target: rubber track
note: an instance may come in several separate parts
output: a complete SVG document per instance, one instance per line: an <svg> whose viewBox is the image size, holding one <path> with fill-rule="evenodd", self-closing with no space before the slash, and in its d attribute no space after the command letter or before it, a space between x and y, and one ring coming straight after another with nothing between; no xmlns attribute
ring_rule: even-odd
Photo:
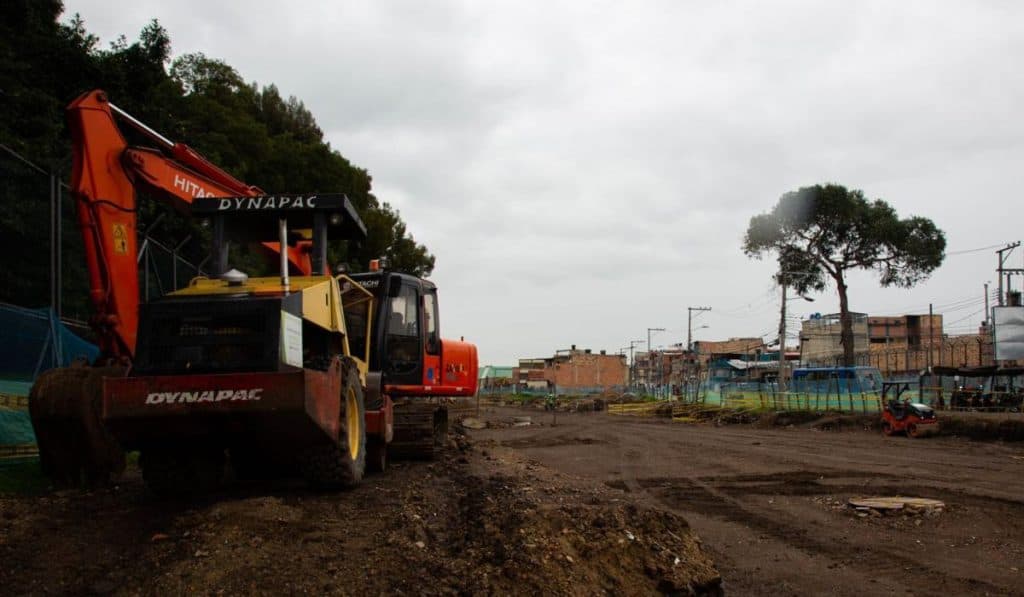
<svg viewBox="0 0 1024 597"><path fill-rule="evenodd" d="M442 446L443 439L440 435L439 430L435 430L435 413L439 408L436 404L422 403L395 404L394 411L394 431L393 440L388 447L389 455L397 459L420 460L433 460L439 456Z"/></svg>

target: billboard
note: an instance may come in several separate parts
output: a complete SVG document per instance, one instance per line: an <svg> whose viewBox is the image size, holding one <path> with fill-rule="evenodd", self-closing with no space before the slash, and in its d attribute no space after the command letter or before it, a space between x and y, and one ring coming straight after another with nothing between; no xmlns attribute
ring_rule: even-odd
<svg viewBox="0 0 1024 597"><path fill-rule="evenodd" d="M995 340L995 360L1009 360L1024 359L1024 307L1015 306L993 307L993 316Z"/></svg>

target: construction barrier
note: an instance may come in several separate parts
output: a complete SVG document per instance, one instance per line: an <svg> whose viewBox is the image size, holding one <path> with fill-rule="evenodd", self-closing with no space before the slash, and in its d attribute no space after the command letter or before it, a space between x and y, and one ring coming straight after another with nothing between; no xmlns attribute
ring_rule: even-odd
<svg viewBox="0 0 1024 597"><path fill-rule="evenodd" d="M607 410L609 414L618 415L646 416L655 416L659 408L665 410L665 402L637 402L635 403L611 403L607 405Z"/></svg>

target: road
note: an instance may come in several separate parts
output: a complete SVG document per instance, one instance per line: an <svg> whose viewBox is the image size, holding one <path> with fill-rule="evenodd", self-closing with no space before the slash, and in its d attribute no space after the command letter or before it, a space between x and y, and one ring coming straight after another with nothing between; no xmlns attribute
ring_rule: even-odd
<svg viewBox="0 0 1024 597"><path fill-rule="evenodd" d="M724 426L692 425L598 413L558 414L555 427L550 413L499 408L487 408L480 416L498 427L471 432L474 443L499 455L512 453L589 482L599 482L621 491L624 499L652 504L684 516L701 539L721 571L726 595L1024 594L1024 445L969 441L943 437L924 440L885 437L869 431L821 431L806 427L761 429L746 425ZM843 505L851 496L908 495L944 500L949 507L939 516L861 516ZM536 424L526 427L507 427L501 422L528 413Z"/></svg>

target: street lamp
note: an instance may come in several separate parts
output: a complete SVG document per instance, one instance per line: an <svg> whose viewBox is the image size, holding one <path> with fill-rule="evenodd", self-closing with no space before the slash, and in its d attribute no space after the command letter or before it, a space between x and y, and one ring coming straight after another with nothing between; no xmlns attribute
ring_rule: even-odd
<svg viewBox="0 0 1024 597"><path fill-rule="evenodd" d="M687 327L688 331L687 336L687 349L688 351L692 349L692 326L693 314L696 310L698 318L704 312L712 311L712 307L688 307L688 323Z"/></svg>
<svg viewBox="0 0 1024 597"><path fill-rule="evenodd" d="M641 340L631 340L630 343L630 387L632 388L634 385L635 368L634 351L634 347L641 344L645 344L645 341Z"/></svg>

